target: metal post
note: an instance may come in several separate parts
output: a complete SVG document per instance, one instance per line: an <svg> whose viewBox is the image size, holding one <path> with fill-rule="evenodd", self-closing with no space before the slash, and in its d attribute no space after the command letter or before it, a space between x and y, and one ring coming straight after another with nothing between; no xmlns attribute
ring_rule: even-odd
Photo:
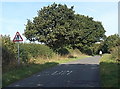
<svg viewBox="0 0 120 89"><path fill-rule="evenodd" d="M18 66L20 64L19 53L19 41L18 44Z"/></svg>

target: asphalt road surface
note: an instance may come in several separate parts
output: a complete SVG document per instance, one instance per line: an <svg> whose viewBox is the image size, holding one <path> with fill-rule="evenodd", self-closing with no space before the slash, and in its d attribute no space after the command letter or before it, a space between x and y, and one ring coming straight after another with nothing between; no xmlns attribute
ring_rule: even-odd
<svg viewBox="0 0 120 89"><path fill-rule="evenodd" d="M75 61L62 64L59 64L59 65L45 70L41 72L35 74L30 77L24 79L14 83L8 86L9 87L100 87L100 83L98 82L100 82L99 67L99 62L100 56L93 56L95 57L90 57L78 60Z"/></svg>

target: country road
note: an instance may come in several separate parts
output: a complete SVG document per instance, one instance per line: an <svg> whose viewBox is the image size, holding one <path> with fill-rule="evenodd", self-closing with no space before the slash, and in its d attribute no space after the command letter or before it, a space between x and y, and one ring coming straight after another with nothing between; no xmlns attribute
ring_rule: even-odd
<svg viewBox="0 0 120 89"><path fill-rule="evenodd" d="M78 60L71 62L60 64L59 65L45 70L41 72L35 74L30 77L24 79L14 83L8 86L9 87L100 87L100 81L99 68L99 64L100 56L93 56L95 57L90 57Z"/></svg>

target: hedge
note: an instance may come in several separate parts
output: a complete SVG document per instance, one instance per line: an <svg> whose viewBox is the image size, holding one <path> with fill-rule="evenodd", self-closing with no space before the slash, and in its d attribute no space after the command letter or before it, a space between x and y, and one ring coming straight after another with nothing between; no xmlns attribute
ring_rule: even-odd
<svg viewBox="0 0 120 89"><path fill-rule="evenodd" d="M51 49L47 46L43 44L27 43L19 43L20 49L20 57L21 63L28 63L31 58L34 57L32 58L41 57L43 59L47 59L52 57L54 54L53 50ZM17 43L13 43L10 39L10 37L5 35L5 36L0 37L2 38L2 46L0 46L2 50L2 61L3 67L12 63L12 64L16 64L17 62L17 54L18 56L17 51L18 51L17 48Z"/></svg>

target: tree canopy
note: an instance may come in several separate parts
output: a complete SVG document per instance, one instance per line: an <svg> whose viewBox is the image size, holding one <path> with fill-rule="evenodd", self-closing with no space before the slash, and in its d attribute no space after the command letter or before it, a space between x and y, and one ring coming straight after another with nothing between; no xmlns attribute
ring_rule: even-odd
<svg viewBox="0 0 120 89"><path fill-rule="evenodd" d="M111 35L106 38L102 44L103 44L102 48L103 52L106 52L104 53L110 52L111 49L115 47L120 45L120 38L118 34L113 34L115 35Z"/></svg>
<svg viewBox="0 0 120 89"><path fill-rule="evenodd" d="M73 10L74 6L72 6L69 8L65 5L57 4L53 3L52 5L45 7L38 11L38 15L32 19L34 20L32 21L28 19L25 30L24 34L27 39L31 41L37 41L45 44L54 49L59 48L66 46L70 46L70 47L82 49L83 48L87 48L91 46L92 46L93 43L101 41L99 40L105 37L105 31L103 27L101 22L98 21L94 21L92 17L82 15L78 14L75 14L75 11Z"/></svg>

